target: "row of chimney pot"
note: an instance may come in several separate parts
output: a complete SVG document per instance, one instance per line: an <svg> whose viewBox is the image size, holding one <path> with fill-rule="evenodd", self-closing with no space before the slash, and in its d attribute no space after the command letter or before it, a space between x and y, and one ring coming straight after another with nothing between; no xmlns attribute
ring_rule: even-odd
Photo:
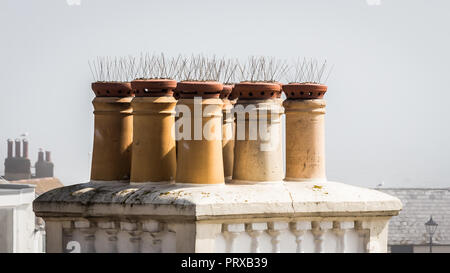
<svg viewBox="0 0 450 273"><path fill-rule="evenodd" d="M14 142L12 139L8 139L7 142L7 158L28 158L29 156L28 150L29 145L28 140L24 139L23 140L17 139ZM51 162L51 155L50 151L45 151L45 161ZM44 161L44 153L41 149L38 153L38 161ZM15 152L13 157L13 148L15 145ZM21 147L22 149L23 147L22 152L22 156L21 153ZM22 148L21 146L21 141L22 142Z"/></svg>
<svg viewBox="0 0 450 273"><path fill-rule="evenodd" d="M309 83L295 83L287 84L263 82L243 82L231 85L210 81L186 81L178 82L166 79L152 79L127 82L92 82L92 88L96 96L93 101L95 121L95 128L91 175L91 181L169 182L200 184L244 183L282 181L325 180L324 127L325 102L322 98L327 90L325 85ZM202 114L206 107L210 115L202 116L202 124L208 124L210 132L222 131L222 139L206 140L194 140L194 130L191 130L191 138L175 141L173 130L176 121L175 108L176 104L184 105L190 109L191 117L191 128L194 128L194 97L201 97ZM267 130L272 133L272 141L267 141L257 136L256 140L249 140L249 129L245 129L245 138L236 138L238 124L233 116L228 115L238 104L244 107L251 104L255 106L257 120L268 119ZM286 113L286 176L283 172L281 116ZM235 108L237 118L244 118L245 128L249 128L249 122L253 117ZM288 99L281 101L281 95L283 91ZM261 147L275 145L266 149Z"/></svg>

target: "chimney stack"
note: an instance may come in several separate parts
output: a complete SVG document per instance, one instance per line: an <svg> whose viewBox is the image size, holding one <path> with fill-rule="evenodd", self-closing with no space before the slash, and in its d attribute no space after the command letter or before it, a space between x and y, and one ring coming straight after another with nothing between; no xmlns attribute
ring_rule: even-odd
<svg viewBox="0 0 450 273"><path fill-rule="evenodd" d="M131 168L130 182L159 182L174 181L176 172L176 152L175 137L173 133L175 118L175 107L177 102L173 95L173 91L177 85L176 80L162 79L151 79L147 80L135 80L131 82L131 86L135 95L131 103L133 110L133 136Z"/></svg>
<svg viewBox="0 0 450 273"><path fill-rule="evenodd" d="M133 139L133 121L131 104L132 96L132 90L129 82L93 82L92 88L96 96L92 102L94 107L94 140L92 157L91 176L91 180L98 181L128 181L130 177L131 161L131 147Z"/></svg>
<svg viewBox="0 0 450 273"><path fill-rule="evenodd" d="M4 163L5 169L5 178L12 181L16 180L27 179L31 178L31 165L30 161L26 152L28 148L28 142L24 140L24 153L21 157L21 140L17 138L14 142L12 139L8 139L7 143L8 145L7 157ZM15 141L15 153L13 157L13 144Z"/></svg>
<svg viewBox="0 0 450 273"><path fill-rule="evenodd" d="M178 112L184 114L177 121L183 128L183 137L177 141L177 163L176 182L181 183L204 184L224 184L224 174L222 152L222 141L221 137L222 119L222 101L219 97L220 93L223 89L223 84L211 81L183 81L178 83L177 90L180 94L180 98L177 104ZM188 126L192 130L187 130Z"/></svg>
<svg viewBox="0 0 450 273"><path fill-rule="evenodd" d="M16 158L20 158L21 156L21 146L20 139L16 139L15 142L15 156Z"/></svg>
<svg viewBox="0 0 450 273"><path fill-rule="evenodd" d="M22 157L24 158L28 158L29 154L28 153L28 140L24 139L22 141L23 146Z"/></svg>
<svg viewBox="0 0 450 273"><path fill-rule="evenodd" d="M13 141L12 139L8 139L7 142L7 158L12 158L13 156Z"/></svg>
<svg viewBox="0 0 450 273"><path fill-rule="evenodd" d="M322 99L327 90L327 86L319 84L307 83L293 83L282 86L287 98L283 104L286 110L286 181L291 181L326 180L325 165L325 147L324 130L325 100Z"/></svg>
<svg viewBox="0 0 450 273"><path fill-rule="evenodd" d="M280 104L278 99L281 88L278 83L258 82L241 82L234 87L239 96L237 102L234 107L237 117L236 136L234 154L233 183L274 182L282 181L284 176L283 171L281 116L284 110Z"/></svg>
<svg viewBox="0 0 450 273"><path fill-rule="evenodd" d="M38 178L49 177L53 177L54 175L54 165L51 161L51 159L50 155L51 155L50 151L45 151L45 161L44 158L44 153L42 149L39 149L38 156L38 160L35 165L35 170L36 172L35 177Z"/></svg>

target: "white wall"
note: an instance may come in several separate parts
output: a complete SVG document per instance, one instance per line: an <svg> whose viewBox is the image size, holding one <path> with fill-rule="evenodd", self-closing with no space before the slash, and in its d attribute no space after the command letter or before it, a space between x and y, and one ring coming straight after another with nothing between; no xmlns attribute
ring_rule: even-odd
<svg viewBox="0 0 450 273"><path fill-rule="evenodd" d="M43 238L44 230L36 230L36 218L32 208L32 203L35 197L35 193L34 186L30 185L6 184L0 184L0 252L44 252Z"/></svg>

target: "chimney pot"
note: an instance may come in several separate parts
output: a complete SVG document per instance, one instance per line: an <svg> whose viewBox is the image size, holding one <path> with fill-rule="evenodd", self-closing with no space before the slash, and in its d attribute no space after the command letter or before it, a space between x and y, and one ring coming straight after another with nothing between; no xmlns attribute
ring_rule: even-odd
<svg viewBox="0 0 450 273"><path fill-rule="evenodd" d="M24 139L23 139L22 144L23 142L23 146L22 157L24 158L28 158L28 146L29 148L28 143L29 145L28 140Z"/></svg>
<svg viewBox="0 0 450 273"><path fill-rule="evenodd" d="M8 158L12 158L13 156L13 141L12 139L8 139L7 142L7 152Z"/></svg>
<svg viewBox="0 0 450 273"><path fill-rule="evenodd" d="M135 80L130 83L136 95L132 100L131 105L133 109L133 137L130 182L165 182L174 180L176 172L176 148L175 139L172 133L175 121L175 108L177 101L172 97L173 91L177 84L176 80L160 79L154 79L150 80Z"/></svg>
<svg viewBox="0 0 450 273"><path fill-rule="evenodd" d="M133 139L133 120L131 104L130 104L133 95L130 82L122 83L107 82L105 83L97 82L92 85L93 90L97 95L92 102L94 107L94 139L91 170L91 180L98 181L129 181L130 177L131 161L131 147ZM109 96L104 96L103 91Z"/></svg>
<svg viewBox="0 0 450 273"><path fill-rule="evenodd" d="M217 131L221 134L221 130L214 130L210 128L222 128L222 111L223 103L219 96L223 88L223 84L216 82L190 82L186 81L178 83L177 88L181 95L176 105L185 105L189 110L190 119L186 119L183 112L183 117L177 120L177 123L183 121L188 121L193 128L188 139L182 138L177 141L177 161L176 182L181 183L204 184L224 184L225 181L224 176L222 152L222 142L221 137L217 137ZM205 123L210 126L207 134L214 135L206 137L203 133ZM196 125L198 121L200 124L200 130L196 130ZM208 111L208 115L203 115L206 108Z"/></svg>
<svg viewBox="0 0 450 273"><path fill-rule="evenodd" d="M325 154L324 121L326 101L321 98L327 90L327 86L316 84L305 84L292 84L284 85L283 89L287 97L283 104L286 110L286 181L297 181L326 180L325 163Z"/></svg>
<svg viewBox="0 0 450 273"><path fill-rule="evenodd" d="M40 148L38 154L38 162L40 162L44 161L44 153L42 149L43 148Z"/></svg>
<svg viewBox="0 0 450 273"><path fill-rule="evenodd" d="M51 162L51 152L50 151L46 151L45 154L45 161L50 162Z"/></svg>
<svg viewBox="0 0 450 273"><path fill-rule="evenodd" d="M283 168L281 117L284 112L284 108L280 104L276 94L281 92L281 86L277 83L266 83L242 82L235 85L235 90L239 91L239 97L235 105L236 119L236 137L235 141L232 183L262 182L277 182L282 181L284 177Z"/></svg>
<svg viewBox="0 0 450 273"><path fill-rule="evenodd" d="M15 157L20 158L21 150L21 146L20 139L16 139L15 142Z"/></svg>

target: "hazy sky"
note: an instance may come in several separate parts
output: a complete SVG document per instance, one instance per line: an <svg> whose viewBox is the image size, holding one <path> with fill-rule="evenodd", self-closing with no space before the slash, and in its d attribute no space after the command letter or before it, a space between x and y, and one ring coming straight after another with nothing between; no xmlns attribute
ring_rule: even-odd
<svg viewBox="0 0 450 273"><path fill-rule="evenodd" d="M384 180L385 186L420 187L450 187L450 125L449 88L445 83L450 75L450 0L381 0L381 5L369 5L367 0L252 1L236 0L218 1L210 0L196 1L81 0L81 5L68 5L67 0L0 0L0 161L6 157L6 140L29 132L31 158L34 165L39 147L51 150L57 176L66 184L86 182L89 177L93 135L92 92L89 85L92 80L87 61L99 55L117 55L138 54L142 51L161 51L170 55L198 53L214 54L244 58L249 55L264 55L286 58L308 57L325 58L336 66L328 81L326 127L327 174L329 179L362 186L374 186ZM0 175L5 171L1 163Z"/></svg>

